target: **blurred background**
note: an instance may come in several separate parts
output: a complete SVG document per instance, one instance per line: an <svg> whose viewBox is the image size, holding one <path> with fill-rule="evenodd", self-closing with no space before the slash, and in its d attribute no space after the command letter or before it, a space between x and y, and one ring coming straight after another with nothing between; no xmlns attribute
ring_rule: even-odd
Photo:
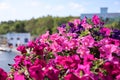
<svg viewBox="0 0 120 80"><path fill-rule="evenodd" d="M7 71L9 71L9 68L8 63L14 63L13 58L20 52L16 51L16 47L20 45L26 45L28 41L33 40L38 36L44 33L48 30L51 32L49 33L53 33L56 31L56 27L62 25L60 24L65 24L70 21L71 21L76 18L81 19L85 16L89 18L93 18L91 17L95 14L99 16L106 24L105 26L108 27L115 28L119 28L120 30L120 0L0 0L0 67L4 68Z"/></svg>
<svg viewBox="0 0 120 80"><path fill-rule="evenodd" d="M34 36L38 36L38 35L43 33L47 30L50 30L54 32L57 26L59 26L63 23L65 23L69 21L74 18L80 18L81 16L81 14L94 14L101 13L100 9L103 8L108 8L107 13L120 13L120 7L119 9L120 4L120 0L0 0L0 34L5 34L9 32L16 32L21 33L26 32L30 32L30 34ZM112 26L117 25L117 23L113 23L113 24L110 22ZM111 14L114 15L116 14ZM108 16L107 18L109 18Z"/></svg>

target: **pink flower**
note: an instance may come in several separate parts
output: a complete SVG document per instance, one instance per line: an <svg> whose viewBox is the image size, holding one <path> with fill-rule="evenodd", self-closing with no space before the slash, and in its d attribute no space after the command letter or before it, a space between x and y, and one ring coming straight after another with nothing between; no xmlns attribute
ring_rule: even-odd
<svg viewBox="0 0 120 80"><path fill-rule="evenodd" d="M113 68L114 64L111 62L105 62L103 66L104 70L105 68L106 70L110 75L112 71L114 67Z"/></svg>
<svg viewBox="0 0 120 80"><path fill-rule="evenodd" d="M72 49L79 46L79 42L81 42L77 39L71 39L68 44L70 45L68 46Z"/></svg>
<svg viewBox="0 0 120 80"><path fill-rule="evenodd" d="M96 79L95 79L90 76L84 76L79 80L96 80ZM100 80L98 78L97 80Z"/></svg>
<svg viewBox="0 0 120 80"><path fill-rule="evenodd" d="M31 41L29 41L27 45L29 48L33 48L35 46L35 42Z"/></svg>
<svg viewBox="0 0 120 80"><path fill-rule="evenodd" d="M112 78L116 78L118 80L120 79L120 70L119 65L115 64L114 63L109 61L110 62L105 62L103 66L103 67L107 72L109 77L110 75Z"/></svg>
<svg viewBox="0 0 120 80"><path fill-rule="evenodd" d="M70 57L70 56L65 57L67 56L57 56L55 62L56 60L56 64L63 66L66 70L66 68L73 69L71 68L76 68L77 66L81 61L78 55L74 55Z"/></svg>
<svg viewBox="0 0 120 80"><path fill-rule="evenodd" d="M32 64L31 60L30 59L30 58L24 60L24 65L29 68Z"/></svg>
<svg viewBox="0 0 120 80"><path fill-rule="evenodd" d="M78 35L75 33L66 33L67 37L74 38Z"/></svg>
<svg viewBox="0 0 120 80"><path fill-rule="evenodd" d="M72 59L70 57L62 56L57 56L56 59L56 64L63 66L65 68L70 68L72 64L74 64Z"/></svg>
<svg viewBox="0 0 120 80"><path fill-rule="evenodd" d="M88 47L93 47L95 41L93 37L90 35L83 37L81 41L82 45Z"/></svg>
<svg viewBox="0 0 120 80"><path fill-rule="evenodd" d="M81 79L72 73L67 75L63 78L66 80L81 80Z"/></svg>
<svg viewBox="0 0 120 80"><path fill-rule="evenodd" d="M70 50L71 46L68 44L70 44L68 40L64 40L62 44L63 45L61 45L63 50Z"/></svg>
<svg viewBox="0 0 120 80"><path fill-rule="evenodd" d="M40 43L42 44L37 44L39 45L34 46L33 52L37 53L36 54L40 55L44 54L44 48L48 45L44 43Z"/></svg>
<svg viewBox="0 0 120 80"><path fill-rule="evenodd" d="M81 77L85 76L89 76L91 73L90 69L90 65L88 64L84 65L80 64L78 64L78 66L76 70L74 72L75 75L81 78ZM80 71L82 74L83 75L80 75Z"/></svg>
<svg viewBox="0 0 120 80"><path fill-rule="evenodd" d="M52 43L51 46L50 46L53 52L61 52L62 51L62 47L55 42L56 43Z"/></svg>
<svg viewBox="0 0 120 80"><path fill-rule="evenodd" d="M79 54L80 54L81 58L82 57L85 55L90 53L90 51L87 47L83 46L79 46L81 47L77 47L79 48L75 51Z"/></svg>
<svg viewBox="0 0 120 80"><path fill-rule="evenodd" d="M55 33L55 34L50 35L50 40L52 41L56 40L60 37L59 34Z"/></svg>
<svg viewBox="0 0 120 80"><path fill-rule="evenodd" d="M80 23L80 19L76 19L75 18L74 23L76 29L77 27Z"/></svg>
<svg viewBox="0 0 120 80"><path fill-rule="evenodd" d="M57 30L58 28L59 34L63 34L66 30L66 29L62 27L58 27Z"/></svg>
<svg viewBox="0 0 120 80"><path fill-rule="evenodd" d="M97 46L101 47L102 46L106 45L107 44L111 44L112 40L111 38L103 38L103 39L98 42L97 41Z"/></svg>
<svg viewBox="0 0 120 80"><path fill-rule="evenodd" d="M112 60L113 56L112 58L112 53L116 51L117 50L117 46L116 46L112 44L105 44L107 45L103 45L103 46L99 48L100 54L100 56L108 59L108 60Z"/></svg>
<svg viewBox="0 0 120 80"><path fill-rule="evenodd" d="M87 23L84 24L82 24L83 28L87 29L91 29L92 27L93 26Z"/></svg>
<svg viewBox="0 0 120 80"><path fill-rule="evenodd" d="M17 49L19 51L22 53L26 53L27 52L25 46L18 46Z"/></svg>
<svg viewBox="0 0 120 80"><path fill-rule="evenodd" d="M24 61L24 56L23 56L18 55L14 58L15 64L18 64L22 63L23 59Z"/></svg>
<svg viewBox="0 0 120 80"><path fill-rule="evenodd" d="M0 80L6 80L7 78L7 74L1 67L0 69Z"/></svg>
<svg viewBox="0 0 120 80"><path fill-rule="evenodd" d="M40 59L36 59L34 63L34 65L42 65L40 66L45 67L46 66L46 62L44 60Z"/></svg>
<svg viewBox="0 0 120 80"><path fill-rule="evenodd" d="M18 55L14 58L15 64L13 64L13 66L15 69L19 69L21 64L25 63L23 62L25 58L26 57Z"/></svg>
<svg viewBox="0 0 120 80"><path fill-rule="evenodd" d="M111 30L109 29L110 28L104 27L100 29L100 33L101 33L106 36L110 36Z"/></svg>
<svg viewBox="0 0 120 80"><path fill-rule="evenodd" d="M72 55L71 58L73 59L74 63L78 64L79 62L80 64L81 60L79 56L77 55Z"/></svg>
<svg viewBox="0 0 120 80"><path fill-rule="evenodd" d="M100 18L96 15L95 14L92 18L92 22L96 25L100 24Z"/></svg>
<svg viewBox="0 0 120 80"><path fill-rule="evenodd" d="M44 74L43 76L42 66L40 65L34 65L30 67L29 70L30 76L35 80L43 80Z"/></svg>
<svg viewBox="0 0 120 80"><path fill-rule="evenodd" d="M45 43L47 40L49 36L49 32L48 30L45 34L41 35L39 41L43 43Z"/></svg>
<svg viewBox="0 0 120 80"><path fill-rule="evenodd" d="M7 80L13 80L13 79L8 77Z"/></svg>
<svg viewBox="0 0 120 80"><path fill-rule="evenodd" d="M15 72L14 75L14 80L26 80L24 75L17 72Z"/></svg>
<svg viewBox="0 0 120 80"><path fill-rule="evenodd" d="M82 62L79 56L77 55L72 55L71 58L73 61L70 66L71 69L76 68L78 67L78 63L79 64Z"/></svg>
<svg viewBox="0 0 120 80"><path fill-rule="evenodd" d="M120 46L120 40L112 39L110 40L110 44L113 44L117 46Z"/></svg>
<svg viewBox="0 0 120 80"><path fill-rule="evenodd" d="M92 64L92 62L94 59L94 55L90 54L86 54L84 57L83 63L84 65L91 64Z"/></svg>
<svg viewBox="0 0 120 80"><path fill-rule="evenodd" d="M54 34L55 35L53 35L50 37L53 42L52 43L50 46L50 47L53 51L54 52L60 52L64 49L69 49L68 43L67 39L63 36L59 36Z"/></svg>
<svg viewBox="0 0 120 80"><path fill-rule="evenodd" d="M51 66L47 67L46 67L44 71L45 76L46 76L51 80L59 80L59 73L60 71Z"/></svg>
<svg viewBox="0 0 120 80"><path fill-rule="evenodd" d="M85 17L83 18L81 23L84 24L88 23L87 22L87 17Z"/></svg>
<svg viewBox="0 0 120 80"><path fill-rule="evenodd" d="M116 80L120 80L120 74L116 76Z"/></svg>

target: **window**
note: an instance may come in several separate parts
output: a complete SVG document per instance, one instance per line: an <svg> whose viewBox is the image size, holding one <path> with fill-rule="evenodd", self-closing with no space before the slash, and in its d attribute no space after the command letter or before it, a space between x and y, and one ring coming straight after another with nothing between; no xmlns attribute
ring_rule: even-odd
<svg viewBox="0 0 120 80"><path fill-rule="evenodd" d="M13 38L10 38L10 40L13 40Z"/></svg>
<svg viewBox="0 0 120 80"><path fill-rule="evenodd" d="M28 38L25 38L24 41L26 44L28 42Z"/></svg>
<svg viewBox="0 0 120 80"><path fill-rule="evenodd" d="M13 45L12 43L8 43L8 45L10 48L14 46Z"/></svg>
<svg viewBox="0 0 120 80"><path fill-rule="evenodd" d="M20 40L19 36L17 39L18 40Z"/></svg>
<svg viewBox="0 0 120 80"><path fill-rule="evenodd" d="M18 47L18 44L14 45L17 47Z"/></svg>

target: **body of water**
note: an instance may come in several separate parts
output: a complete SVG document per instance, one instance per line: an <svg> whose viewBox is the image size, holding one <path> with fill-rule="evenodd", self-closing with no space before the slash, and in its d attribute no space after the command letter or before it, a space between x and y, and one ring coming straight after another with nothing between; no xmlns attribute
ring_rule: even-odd
<svg viewBox="0 0 120 80"><path fill-rule="evenodd" d="M6 52L0 51L0 68L4 69L7 73L8 72L10 71L10 66L7 65L9 64L13 64L14 62L14 60L13 60L16 55L19 55L13 52Z"/></svg>

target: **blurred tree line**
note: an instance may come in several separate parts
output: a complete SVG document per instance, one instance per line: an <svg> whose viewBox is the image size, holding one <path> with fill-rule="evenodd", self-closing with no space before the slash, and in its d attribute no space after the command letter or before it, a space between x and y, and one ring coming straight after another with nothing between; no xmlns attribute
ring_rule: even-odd
<svg viewBox="0 0 120 80"><path fill-rule="evenodd" d="M106 28L107 27L113 28L120 29L120 17L116 17L118 18L107 18L104 20L105 24Z"/></svg>
<svg viewBox="0 0 120 80"><path fill-rule="evenodd" d="M23 21L18 20L12 21L13 20L5 21L1 22L0 25L0 34L5 34L9 32L19 32L17 33L25 32L29 32L33 35L37 35L36 36L41 34L46 33L44 32L48 30L52 33L56 31L56 27L61 25L61 24L65 23L65 24L69 21L76 18L80 18L78 17L69 16L67 17L53 17L49 15L47 16L46 16L38 18L34 19L36 18L33 18L29 20L21 20Z"/></svg>
<svg viewBox="0 0 120 80"><path fill-rule="evenodd" d="M41 34L46 33L44 32L48 30L52 33L55 32L57 27L64 23L65 24L69 21L70 21L76 18L80 18L78 17L69 16L67 17L53 17L49 15L48 16L44 16L39 18L34 19L36 18L33 18L29 20L25 20L19 21L21 20L10 21L12 20L8 21L4 21L0 23L0 34L5 34L9 32L19 32L17 33L26 32L30 32L32 35L37 36ZM113 19L109 18L103 19L101 18L105 23L106 28L107 27L116 28L120 29L120 17L116 18L111 18Z"/></svg>

